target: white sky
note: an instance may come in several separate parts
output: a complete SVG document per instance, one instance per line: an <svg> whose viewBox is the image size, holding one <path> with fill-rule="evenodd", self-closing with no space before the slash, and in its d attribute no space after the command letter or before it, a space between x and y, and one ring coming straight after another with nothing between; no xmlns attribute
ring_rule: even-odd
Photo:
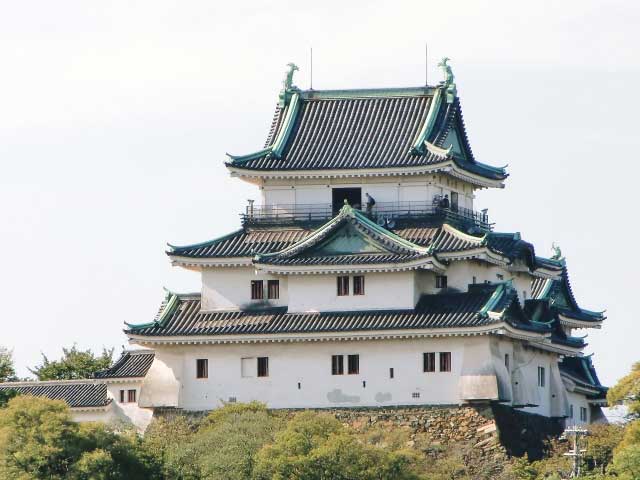
<svg viewBox="0 0 640 480"><path fill-rule="evenodd" d="M315 89L422 85L424 81L424 41L430 44L430 84L441 79L434 65L442 55L451 57L471 141L477 160L497 166L508 164L511 175L506 190L479 193L476 208L487 207L499 231L519 231L546 256L555 240L566 255L576 296L583 307L609 311L605 329L589 333L589 347L602 380L610 385L640 359L635 243L640 233L636 210L638 166L637 106L640 100L639 5L631 1L393 1L272 2L30 0L0 3L0 249L4 257L0 267L0 344L13 348L21 376L40 361L40 351L57 358L63 345L97 348L124 345L123 321L138 323L151 320L162 298L162 285L181 292L199 289L199 275L171 268L164 252L166 242L181 244L206 240L236 230L246 199L258 196L254 188L226 175L223 152L246 153L262 147L286 63L293 61L301 67L294 82L308 88L308 48L314 47L314 85Z"/></svg>

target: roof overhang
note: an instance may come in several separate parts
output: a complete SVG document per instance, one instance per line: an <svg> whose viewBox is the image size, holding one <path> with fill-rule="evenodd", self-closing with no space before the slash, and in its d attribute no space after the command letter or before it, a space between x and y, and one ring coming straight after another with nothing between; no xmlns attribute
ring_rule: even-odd
<svg viewBox="0 0 640 480"><path fill-rule="evenodd" d="M534 341L540 341L547 337L547 333L531 332L518 330L505 322L500 322L494 324L477 327L405 330L392 330L327 332L266 334L206 335L156 336L137 335L133 333L127 333L130 343L153 345L190 344L226 344L249 343L281 343L304 342L380 340L395 339L452 337L487 335L501 335L519 339Z"/></svg>
<svg viewBox="0 0 640 480"><path fill-rule="evenodd" d="M197 270L206 267L250 267L253 265L251 257L229 257L207 258L196 258L190 257L169 255L171 259L171 264L174 266L179 266L184 268Z"/></svg>
<svg viewBox="0 0 640 480"><path fill-rule="evenodd" d="M434 257L425 257L401 263L367 264L321 265L283 265L256 263L254 264L256 271L274 274L287 275L328 274L361 273L396 272L408 271L421 269L426 270L432 270L440 273L446 271L446 266Z"/></svg>
<svg viewBox="0 0 640 480"><path fill-rule="evenodd" d="M580 320L566 316L560 313L558 315L561 325L573 328L589 328L600 329L602 325L603 321L602 320L596 321L588 321Z"/></svg>
<svg viewBox="0 0 640 480"><path fill-rule="evenodd" d="M244 179L252 183L258 183L262 179L314 179L368 177L386 177L409 176L437 173L447 174L475 185L480 188L504 188L504 180L492 180L462 169L451 159L446 159L442 163L413 167L399 167L352 169L301 170L253 170L241 168L228 163L226 165L232 176Z"/></svg>

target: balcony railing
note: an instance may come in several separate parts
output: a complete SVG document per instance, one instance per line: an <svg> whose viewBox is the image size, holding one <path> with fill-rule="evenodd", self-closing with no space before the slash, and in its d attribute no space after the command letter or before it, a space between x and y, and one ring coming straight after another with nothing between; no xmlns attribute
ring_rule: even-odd
<svg viewBox="0 0 640 480"><path fill-rule="evenodd" d="M366 207L354 206L354 208L358 208L379 224L392 229L398 221L429 219L446 221L465 229L474 228L489 232L491 228L486 210L479 212L467 208L452 206L446 208L432 202L408 201L406 202L377 202L369 211ZM244 225L284 225L304 223L321 223L329 220L338 213L339 208L335 208L330 204L298 204L254 205L250 203L241 217Z"/></svg>

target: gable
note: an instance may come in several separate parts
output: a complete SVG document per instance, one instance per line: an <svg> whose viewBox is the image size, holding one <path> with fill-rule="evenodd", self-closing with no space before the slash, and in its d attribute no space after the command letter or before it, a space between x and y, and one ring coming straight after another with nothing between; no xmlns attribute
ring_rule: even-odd
<svg viewBox="0 0 640 480"><path fill-rule="evenodd" d="M390 250L383 247L377 242L363 233L350 222L345 222L342 226L337 229L331 236L310 249L303 254L306 256L323 256L334 255L361 254L390 253Z"/></svg>
<svg viewBox="0 0 640 480"><path fill-rule="evenodd" d="M465 151L462 145L461 138L456 128L452 128L448 133L445 138L442 145L445 150L451 148L452 153L457 156L459 156L466 159Z"/></svg>

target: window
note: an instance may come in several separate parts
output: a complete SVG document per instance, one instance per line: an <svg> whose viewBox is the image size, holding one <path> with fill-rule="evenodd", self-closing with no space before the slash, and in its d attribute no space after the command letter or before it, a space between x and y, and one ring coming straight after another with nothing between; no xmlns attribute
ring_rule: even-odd
<svg viewBox="0 0 640 480"><path fill-rule="evenodd" d="M135 403L136 401L136 390L134 389L130 389L132 390L128 390L128 402L131 403Z"/></svg>
<svg viewBox="0 0 640 480"><path fill-rule="evenodd" d="M125 403L125 390L121 390L119 391L120 397L120 403Z"/></svg>
<svg viewBox="0 0 640 480"><path fill-rule="evenodd" d="M538 368L538 386L541 387L545 387L545 368L540 366Z"/></svg>
<svg viewBox="0 0 640 480"><path fill-rule="evenodd" d="M571 404L569 410L569 418L573 419L574 417L574 408L573 404Z"/></svg>
<svg viewBox="0 0 640 480"><path fill-rule="evenodd" d="M264 297L264 290L263 281L261 280L253 280L255 281L251 281L251 299L254 300L262 300Z"/></svg>
<svg viewBox="0 0 640 480"><path fill-rule="evenodd" d="M476 276L473 276L472 279L472 283L475 285L477 282Z"/></svg>
<svg viewBox="0 0 640 480"><path fill-rule="evenodd" d="M359 356L358 354L354 354L352 355L348 355L348 374L359 374Z"/></svg>
<svg viewBox="0 0 640 480"><path fill-rule="evenodd" d="M197 359L196 362L196 377L200 379L203 379L208 378L208 359Z"/></svg>
<svg viewBox="0 0 640 480"><path fill-rule="evenodd" d="M436 278L436 288L443 289L447 288L447 276L443 275L437 275Z"/></svg>
<svg viewBox="0 0 640 480"><path fill-rule="evenodd" d="M394 368L390 368L389 371L389 376L392 380L394 377Z"/></svg>
<svg viewBox="0 0 640 480"><path fill-rule="evenodd" d="M510 360L509 355L508 353L504 355L504 360L505 366L508 372L510 372Z"/></svg>
<svg viewBox="0 0 640 480"><path fill-rule="evenodd" d="M412 398L415 399L419 399L420 397L420 393L418 392L413 392L412 394Z"/></svg>
<svg viewBox="0 0 640 480"><path fill-rule="evenodd" d="M496 274L496 276L499 281L503 281L504 279L504 275L502 274Z"/></svg>
<svg viewBox="0 0 640 480"><path fill-rule="evenodd" d="M435 372L435 353L431 352L427 353L423 353L423 372Z"/></svg>
<svg viewBox="0 0 640 480"><path fill-rule="evenodd" d="M332 355L332 368L331 366L332 375L343 375L344 373L344 359L343 355Z"/></svg>
<svg viewBox="0 0 640 480"><path fill-rule="evenodd" d="M587 408L585 407L580 407L580 420L584 422L587 422L588 418L587 417Z"/></svg>
<svg viewBox="0 0 640 480"><path fill-rule="evenodd" d="M354 276L353 279L353 294L356 295L364 295L365 293L365 280L364 276Z"/></svg>
<svg viewBox="0 0 640 480"><path fill-rule="evenodd" d="M439 356L440 370L440 372L450 372L451 370L451 353L449 352L441 352Z"/></svg>
<svg viewBox="0 0 640 480"><path fill-rule="evenodd" d="M269 358L267 357L258 357L257 360L257 376L260 377L268 377L269 375L269 371L268 364Z"/></svg>
<svg viewBox="0 0 640 480"><path fill-rule="evenodd" d="M267 293L268 299L279 299L279 280L268 280L267 285Z"/></svg>
<svg viewBox="0 0 640 480"><path fill-rule="evenodd" d="M340 296L345 296L349 295L349 277L347 276L341 276L337 277L337 295Z"/></svg>
<svg viewBox="0 0 640 480"><path fill-rule="evenodd" d="M525 290L522 291L523 299L524 300L528 299L527 298L527 291Z"/></svg>
<svg viewBox="0 0 640 480"><path fill-rule="evenodd" d="M458 211L458 207L459 203L458 194L457 192L451 192L451 210L456 211Z"/></svg>

